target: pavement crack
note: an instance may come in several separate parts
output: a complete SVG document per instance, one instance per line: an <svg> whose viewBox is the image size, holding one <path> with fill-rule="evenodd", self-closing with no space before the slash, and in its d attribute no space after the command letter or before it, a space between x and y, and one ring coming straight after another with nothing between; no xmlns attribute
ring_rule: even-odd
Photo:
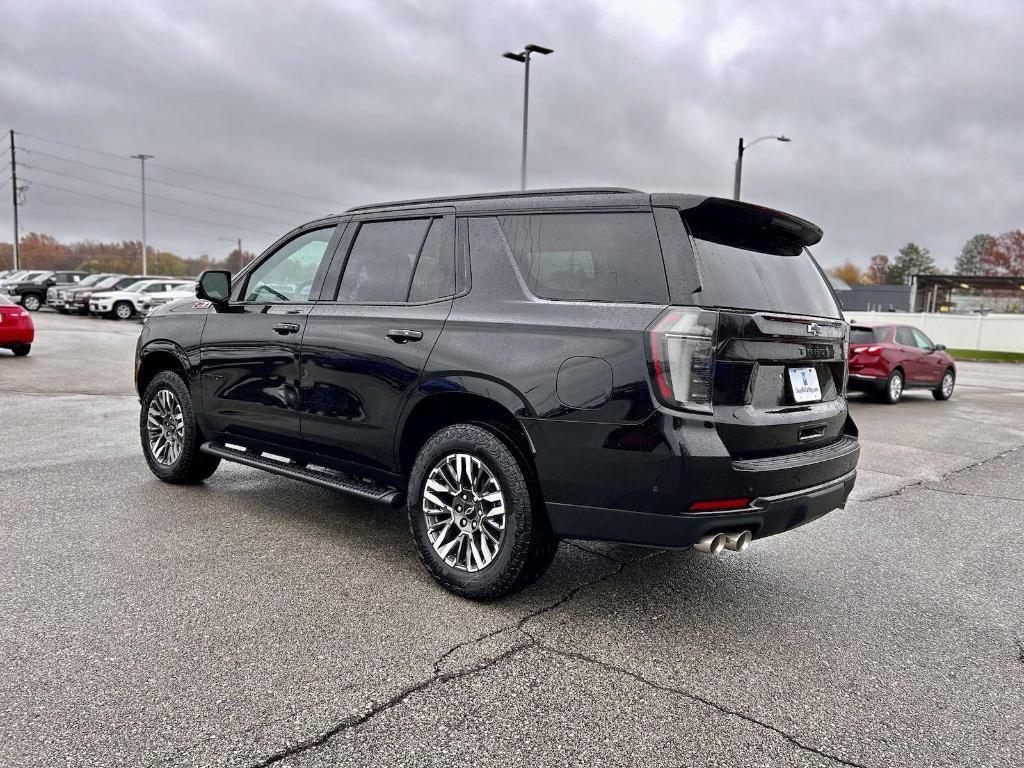
<svg viewBox="0 0 1024 768"><path fill-rule="evenodd" d="M400 705L413 695L430 687L484 672L507 659L534 645L533 639L528 642L518 644L489 659L484 660L474 665L452 672L436 674L407 686L388 698L369 707L362 713L343 719L330 728L313 737L296 743L272 754L260 761L252 764L251 768L266 768L279 762L325 744L339 734L365 724L377 716Z"/></svg>
<svg viewBox="0 0 1024 768"><path fill-rule="evenodd" d="M741 719L747 722L773 732L801 750L814 754L841 765L857 768L868 768L863 764L840 757L805 743L778 727L755 717L730 708L687 690L659 683L636 672L586 655L578 652L562 650L545 644L524 630L535 646L541 650L556 655L601 667L607 671L624 675L657 690L686 698L715 710L723 714Z"/></svg>
<svg viewBox="0 0 1024 768"><path fill-rule="evenodd" d="M859 503L867 503L898 496L911 489L918 488L923 488L927 490L933 490L927 484L941 482L959 473L964 472L1003 458L1015 452L1024 446L1017 445L984 459L979 460L960 468L952 470L936 478L924 478L910 483L892 491L855 500Z"/></svg>
<svg viewBox="0 0 1024 768"><path fill-rule="evenodd" d="M399 706L416 693L433 686L484 672L501 662L537 644L536 639L522 628L530 621L562 606L585 589L599 584L620 574L626 567L662 554L665 550L656 550L644 556L630 561L614 561L618 567L597 578L585 582L570 590L559 599L528 613L518 620L479 636L452 646L433 662L433 675L403 688L391 697L369 707L363 713L343 719L327 730L272 754L260 761L252 764L250 768L266 768L281 761L323 745L339 734L360 726L382 713ZM511 629L518 629L530 638L528 642L517 644L497 655L473 665L449 672L441 672L442 663L459 649L481 642Z"/></svg>
<svg viewBox="0 0 1024 768"><path fill-rule="evenodd" d="M929 485L925 485L923 489L938 493L968 497L983 498L997 500L1004 500L1022 502L1024 498L1000 495L989 494L969 492L952 490L933 487Z"/></svg>
<svg viewBox="0 0 1024 768"><path fill-rule="evenodd" d="M1022 664L1024 664L1024 642L1022 642L1020 638L1016 637L1015 636L1014 640L1018 653L1018 661Z"/></svg>
<svg viewBox="0 0 1024 768"><path fill-rule="evenodd" d="M584 552L596 556L601 557L617 564L621 564L628 561L624 561L602 552L584 546L578 542L565 540L562 543Z"/></svg>

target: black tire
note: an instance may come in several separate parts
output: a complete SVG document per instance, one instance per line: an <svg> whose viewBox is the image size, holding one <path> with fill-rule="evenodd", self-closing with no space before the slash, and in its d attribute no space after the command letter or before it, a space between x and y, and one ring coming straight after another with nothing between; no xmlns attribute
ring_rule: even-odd
<svg viewBox="0 0 1024 768"><path fill-rule="evenodd" d="M23 357L28 355L31 350L31 344L23 343L14 343L10 348L15 356Z"/></svg>
<svg viewBox="0 0 1024 768"><path fill-rule="evenodd" d="M129 301L118 301L112 308L110 315L111 318L121 320L127 320L134 316L135 312L134 306Z"/></svg>
<svg viewBox="0 0 1024 768"><path fill-rule="evenodd" d="M905 381L902 371L898 369L893 371L886 383L885 388L881 394L882 401L888 404L893 405L898 403L902 397L904 389Z"/></svg>
<svg viewBox="0 0 1024 768"><path fill-rule="evenodd" d="M69 310L63 307L56 307L57 311L61 314L65 314L63 315L69 314Z"/></svg>
<svg viewBox="0 0 1024 768"><path fill-rule="evenodd" d="M188 387L180 375L171 371L162 371L156 375L147 387L143 396L140 418L140 437L146 460L153 474L165 482L175 484L195 484L209 478L219 466L220 458L203 453L199 450L204 438L196 422ZM166 462L157 457L151 444L148 426L150 407L154 400L164 391L169 391L180 407L182 424L179 453L172 461Z"/></svg>
<svg viewBox="0 0 1024 768"><path fill-rule="evenodd" d="M420 560L429 572L442 586L456 594L474 600L494 600L518 590L540 577L551 563L558 546L536 493L529 466L512 444L503 437L500 430L487 425L466 423L444 427L428 439L417 455L410 475L408 509L410 527ZM471 571L460 569L442 559L429 539L427 520L423 508L423 494L429 474L439 463L452 454L467 454L480 461L497 483L503 495L506 515L503 538L492 560L479 570Z"/></svg>
<svg viewBox="0 0 1024 768"><path fill-rule="evenodd" d="M953 393L955 385L955 372L951 367L944 372L943 378L938 386L932 392L934 398L939 401L945 401L950 399ZM946 377L949 376L949 384L947 390L946 383Z"/></svg>
<svg viewBox="0 0 1024 768"><path fill-rule="evenodd" d="M21 304L24 309L30 312L38 311L43 301L39 295L34 293L27 293L22 296Z"/></svg>

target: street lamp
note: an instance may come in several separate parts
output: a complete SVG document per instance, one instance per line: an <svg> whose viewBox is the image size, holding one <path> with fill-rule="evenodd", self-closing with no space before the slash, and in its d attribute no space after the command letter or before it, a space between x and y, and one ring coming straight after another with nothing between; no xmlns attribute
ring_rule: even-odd
<svg viewBox="0 0 1024 768"><path fill-rule="evenodd" d="M742 136L739 140L738 147L738 154L735 168L734 191L733 200L740 200L740 195L742 168L743 158L744 152L758 142L770 139L774 139L781 142L789 142L792 140L784 135L770 135L760 137L745 145Z"/></svg>
<svg viewBox="0 0 1024 768"><path fill-rule="evenodd" d="M504 53L502 57L525 64L524 86L523 126L522 137L521 178L521 190L525 191L526 187L527 141L530 60L531 54L536 53L546 55L553 53L553 49L548 48L533 44L527 44L522 52L517 53L511 52Z"/></svg>

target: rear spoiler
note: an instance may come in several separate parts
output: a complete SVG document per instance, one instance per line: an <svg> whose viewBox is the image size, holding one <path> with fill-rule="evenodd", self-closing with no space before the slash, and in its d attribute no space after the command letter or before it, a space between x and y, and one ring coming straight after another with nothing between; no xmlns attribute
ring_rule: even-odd
<svg viewBox="0 0 1024 768"><path fill-rule="evenodd" d="M824 237L821 228L801 218L772 209L732 200L712 197L706 198L694 205L687 196L678 196L686 202L679 206L692 235L696 238L734 247L780 255L799 255L805 247L818 243ZM656 205L663 201L671 206L676 195L656 195L652 201Z"/></svg>

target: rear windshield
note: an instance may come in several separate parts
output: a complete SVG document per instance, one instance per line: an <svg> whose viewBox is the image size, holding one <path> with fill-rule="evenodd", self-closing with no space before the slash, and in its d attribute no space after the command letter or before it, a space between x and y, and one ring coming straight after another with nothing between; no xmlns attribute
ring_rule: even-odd
<svg viewBox="0 0 1024 768"><path fill-rule="evenodd" d="M885 328L874 328L859 326L852 326L850 330L850 344L868 344L878 342L883 340L885 335Z"/></svg>
<svg viewBox="0 0 1024 768"><path fill-rule="evenodd" d="M805 249L796 255L782 255L760 252L694 238L702 289L694 298L700 306L735 308L834 318L840 318L841 314L831 291L809 252Z"/></svg>
<svg viewBox="0 0 1024 768"><path fill-rule="evenodd" d="M536 297L561 300L667 304L668 294L664 264L652 213L588 213L499 216L499 221L527 287Z"/></svg>

